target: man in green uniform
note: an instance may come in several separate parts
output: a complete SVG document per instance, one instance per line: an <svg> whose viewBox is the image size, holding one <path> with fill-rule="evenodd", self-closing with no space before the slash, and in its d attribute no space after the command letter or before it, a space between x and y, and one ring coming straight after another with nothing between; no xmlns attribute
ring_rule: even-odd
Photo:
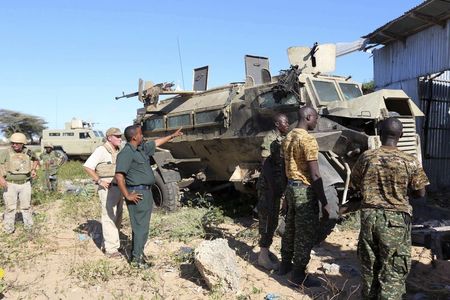
<svg viewBox="0 0 450 300"><path fill-rule="evenodd" d="M44 181L45 179L44 189L55 192L57 191L58 183L57 174L59 167L63 164L65 160L63 156L58 152L54 151L54 146L50 143L44 143L44 152L41 154L40 159L42 161L42 165L44 172L45 176Z"/></svg>
<svg viewBox="0 0 450 300"><path fill-rule="evenodd" d="M287 117L283 114L276 114L273 119L275 128L266 134L261 146L262 166L261 174L257 183L259 231L260 237L259 243L260 251L258 258L258 264L268 270L278 269L278 261L275 255L270 252L269 249L272 243L274 234L278 224L278 218L280 210L280 200L285 188L286 182L281 147L282 141L289 129L289 123Z"/></svg>
<svg viewBox="0 0 450 300"><path fill-rule="evenodd" d="M320 281L305 273L310 259L310 254L319 233L319 201L322 206L323 215L326 219L328 208L318 164L318 153L319 148L316 139L307 132L314 129L317 125L318 115L314 108L305 106L299 109L297 127L290 131L283 144L283 153L285 161L288 182L286 191L287 210L285 232L282 238L281 253L282 260L278 274L283 275L293 269L290 280L290 284L297 287L301 285L308 287L321 286Z"/></svg>
<svg viewBox="0 0 450 300"><path fill-rule="evenodd" d="M119 188L125 198L130 217L130 221L132 229L132 263L141 269L150 267L144 259L144 248L148 238L149 232L149 226L153 203L151 187L155 182L155 178L150 163L150 156L154 154L157 147L177 137L182 135L181 128L176 131L172 134L165 137L143 143L143 135L140 125L134 125L126 128L124 133L127 143L118 155L116 162L116 171L115 178Z"/></svg>
<svg viewBox="0 0 450 300"><path fill-rule="evenodd" d="M3 197L5 205L4 220L3 219L4 231L8 234L15 232L15 217L18 204L22 214L25 229L31 229L33 225L31 206L31 179L36 177L36 172L39 162L34 152L25 147L26 141L25 135L21 133L13 133L10 138L11 148L0 152L0 186L3 190Z"/></svg>
<svg viewBox="0 0 450 300"><path fill-rule="evenodd" d="M351 178L353 188L362 193L361 212L361 227L358 246L358 254L361 265L361 270L363 285L362 295L364 299L402 299L402 295L405 294L405 281L410 269L411 253L411 225L412 209L408 199L408 194L414 197L423 197L425 193L425 186L429 184L427 177L416 158L397 149L397 143L402 135L402 124L397 118L388 118L382 123L380 136L382 145L379 149L368 150L361 155L353 168Z"/></svg>

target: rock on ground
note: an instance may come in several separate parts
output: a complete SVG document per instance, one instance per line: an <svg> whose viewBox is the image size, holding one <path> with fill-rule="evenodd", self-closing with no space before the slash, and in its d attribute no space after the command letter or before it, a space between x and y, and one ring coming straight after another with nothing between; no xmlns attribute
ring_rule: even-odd
<svg viewBox="0 0 450 300"><path fill-rule="evenodd" d="M216 239L215 240L202 242L195 250L195 264L207 284L210 289L219 288L224 292L235 292L239 291L239 283L241 275L241 271L237 261L237 257L234 251L228 245L227 239Z"/></svg>

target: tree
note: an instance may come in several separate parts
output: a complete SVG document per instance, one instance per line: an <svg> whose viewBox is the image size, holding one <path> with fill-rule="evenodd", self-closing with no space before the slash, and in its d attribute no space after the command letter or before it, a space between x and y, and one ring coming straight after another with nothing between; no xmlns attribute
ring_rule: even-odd
<svg viewBox="0 0 450 300"><path fill-rule="evenodd" d="M375 84L373 80L371 81L362 83L362 90L364 95L367 94L371 93L375 91Z"/></svg>
<svg viewBox="0 0 450 300"><path fill-rule="evenodd" d="M38 139L41 135L43 129L47 128L47 122L42 118L37 116L31 115L9 110L4 109L0 109L0 130L5 137L9 137L15 132L20 132L25 134L29 139L33 140Z"/></svg>

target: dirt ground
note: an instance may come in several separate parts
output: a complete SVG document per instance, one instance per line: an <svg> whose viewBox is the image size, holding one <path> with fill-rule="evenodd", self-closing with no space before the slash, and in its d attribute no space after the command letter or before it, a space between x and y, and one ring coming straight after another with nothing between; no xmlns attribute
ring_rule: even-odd
<svg viewBox="0 0 450 300"><path fill-rule="evenodd" d="M197 238L188 242L171 241L160 236L152 237L144 249L155 265L149 270L138 270L130 267L125 259L119 260L106 259L101 250L101 227L99 221L82 219L72 222L65 221L60 217L61 201L36 207L36 217L45 212L45 219L39 221L41 228L39 233L25 234L20 226L15 233L14 243L18 243L22 250L18 253L14 264L7 264L13 259L7 255L8 248L0 249L3 253L3 261L0 267L5 270L4 287L4 298L9 299L359 299L360 285L358 262L356 258L357 230L338 228L319 246L315 248L308 271L323 279L323 287L314 289L295 290L288 286L286 278L260 269L256 263L258 249L255 238L256 224L252 219L241 219L219 225L219 229L237 254L239 266L242 270L241 291L237 294L225 294L218 290L209 290L191 261L184 256L189 250L196 247L202 240ZM450 261L438 261L432 266L430 250L414 246L412 271L408 279L409 299L450 299ZM130 229L126 220L122 232L123 243L129 247L130 239ZM276 237L272 251L279 254L280 238ZM11 238L1 235L2 239Z"/></svg>

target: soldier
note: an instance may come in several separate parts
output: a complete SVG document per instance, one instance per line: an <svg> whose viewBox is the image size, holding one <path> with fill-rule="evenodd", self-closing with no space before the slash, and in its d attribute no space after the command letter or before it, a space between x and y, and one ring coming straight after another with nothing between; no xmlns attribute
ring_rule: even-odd
<svg viewBox="0 0 450 300"><path fill-rule="evenodd" d="M17 206L19 205L22 215L25 229L30 230L33 224L31 205L31 179L36 177L36 170L39 164L38 158L36 157L35 153L28 149L25 145L27 141L25 135L21 133L13 133L10 138L11 148L0 152L0 166L2 166L0 173L0 187L3 188L3 197L5 205L5 210L3 223L5 232L9 235L15 231L15 217Z"/></svg>
<svg viewBox="0 0 450 300"><path fill-rule="evenodd" d="M278 261L275 255L269 251L278 222L278 218L280 210L280 200L285 188L286 183L283 159L281 153L281 146L283 138L287 134L289 127L289 123L287 117L283 114L276 114L273 119L275 128L266 135L261 146L261 155L263 160L261 174L258 180L257 187L258 199L259 199L257 207L258 209L259 229L260 239L259 241L260 251L258 258L258 264L268 270L278 269Z"/></svg>
<svg viewBox="0 0 450 300"><path fill-rule="evenodd" d="M114 179L116 163L116 159L122 142L120 129L112 127L107 130L106 135L107 140L104 145L100 146L93 152L85 163L84 168L86 172L94 181L98 186L98 193L102 209L101 220L105 255L110 258L120 258L122 257L119 251L120 245L119 229L122 221L123 203L123 197Z"/></svg>
<svg viewBox="0 0 450 300"><path fill-rule="evenodd" d="M402 135L402 124L397 118L388 118L382 123L380 136L382 145L379 149L368 150L361 155L353 168L351 178L353 187L362 193L361 212L361 227L358 246L358 254L361 265L361 271L363 283L362 295L364 299L402 299L402 295L405 294L405 281L410 269L411 253L411 226L412 208L408 200L408 194L414 197L423 197L425 193L425 186L429 184L427 177L416 158L397 149L397 143Z"/></svg>
<svg viewBox="0 0 450 300"><path fill-rule="evenodd" d="M287 211L285 232L282 238L281 254L282 260L279 271L279 275L285 275L293 268L290 280L290 284L297 287L301 285L308 287L321 286L320 281L305 273L310 259L310 253L319 233L319 200L321 204L324 218L328 209L318 164L318 145L316 140L312 135L308 134L308 130L312 130L317 126L318 114L312 107L306 106L299 109L297 127L290 131L283 144L283 151L288 181L286 191Z"/></svg>
<svg viewBox="0 0 450 300"><path fill-rule="evenodd" d="M130 221L132 229L132 264L139 268L145 269L151 266L144 260L144 248L148 238L149 230L149 224L152 210L153 202L151 187L155 182L155 178L151 167L150 156L154 154L157 147L169 141L178 136L182 136L181 128L169 135L165 137L143 143L143 136L141 127L138 125L127 126L124 133L127 143L118 155L115 178L119 187L125 198L130 217Z"/></svg>
<svg viewBox="0 0 450 300"><path fill-rule="evenodd" d="M56 192L58 186L57 173L60 166L64 163L65 159L59 152L55 151L53 145L50 143L44 143L44 152L41 154L40 159L42 162L42 164L45 175L44 181L45 179L44 189L51 191Z"/></svg>

